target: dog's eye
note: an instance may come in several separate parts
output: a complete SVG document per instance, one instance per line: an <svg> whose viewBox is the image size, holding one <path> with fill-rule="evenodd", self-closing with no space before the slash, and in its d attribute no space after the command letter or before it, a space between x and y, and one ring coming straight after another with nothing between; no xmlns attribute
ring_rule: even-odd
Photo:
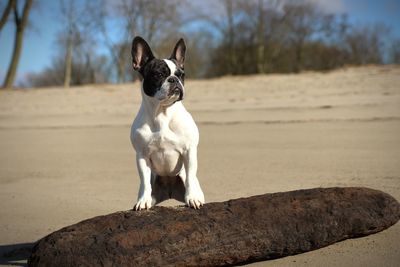
<svg viewBox="0 0 400 267"><path fill-rule="evenodd" d="M156 72L158 73L154 73L153 76L158 78L162 78L163 76L164 75L160 72Z"/></svg>
<svg viewBox="0 0 400 267"><path fill-rule="evenodd" d="M179 77L179 78L184 76L184 71L180 70L177 70L175 73L176 76Z"/></svg>

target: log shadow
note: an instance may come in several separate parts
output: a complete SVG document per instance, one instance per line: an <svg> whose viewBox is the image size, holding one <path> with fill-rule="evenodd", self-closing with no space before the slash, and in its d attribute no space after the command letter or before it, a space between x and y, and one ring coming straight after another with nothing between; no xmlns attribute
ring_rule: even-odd
<svg viewBox="0 0 400 267"><path fill-rule="evenodd" d="M33 247L35 243L18 243L16 244L12 244L0 245L0 265L21 266L27 266L27 260L29 257L31 253Z"/></svg>

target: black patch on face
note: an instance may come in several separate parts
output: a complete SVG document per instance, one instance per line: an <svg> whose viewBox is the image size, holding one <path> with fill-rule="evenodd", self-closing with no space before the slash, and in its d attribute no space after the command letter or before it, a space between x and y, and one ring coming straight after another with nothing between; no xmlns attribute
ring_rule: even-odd
<svg viewBox="0 0 400 267"><path fill-rule="evenodd" d="M140 71L140 72L143 77L143 89L146 95L153 97L156 93L161 87L167 77L171 75L171 72L168 66L164 60L157 59L153 59L147 63Z"/></svg>
<svg viewBox="0 0 400 267"><path fill-rule="evenodd" d="M179 78L182 83L183 85L184 83L185 74L183 69L179 69L179 68L175 71L174 75Z"/></svg>
<svg viewBox="0 0 400 267"><path fill-rule="evenodd" d="M176 70L174 74L174 75L178 77L182 83L183 85L184 83L185 76L184 67L180 68L179 65L175 59L170 59L176 66Z"/></svg>

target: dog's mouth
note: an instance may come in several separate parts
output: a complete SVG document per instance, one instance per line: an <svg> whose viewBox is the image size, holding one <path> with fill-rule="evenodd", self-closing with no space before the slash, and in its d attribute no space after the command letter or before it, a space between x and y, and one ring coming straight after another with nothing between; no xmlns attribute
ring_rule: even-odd
<svg viewBox="0 0 400 267"><path fill-rule="evenodd" d="M175 88L171 89L169 95L172 97L178 97L178 100L175 101L179 101L183 100L183 92L182 88L178 87L173 87Z"/></svg>

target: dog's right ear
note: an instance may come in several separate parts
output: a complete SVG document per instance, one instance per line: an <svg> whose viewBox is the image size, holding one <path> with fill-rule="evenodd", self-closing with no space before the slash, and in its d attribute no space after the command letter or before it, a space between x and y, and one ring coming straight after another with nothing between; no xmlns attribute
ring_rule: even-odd
<svg viewBox="0 0 400 267"><path fill-rule="evenodd" d="M138 71L149 61L154 58L154 57L149 45L147 43L142 37L138 36L137 36L133 39L132 44L131 54L132 56L132 63L134 70Z"/></svg>

